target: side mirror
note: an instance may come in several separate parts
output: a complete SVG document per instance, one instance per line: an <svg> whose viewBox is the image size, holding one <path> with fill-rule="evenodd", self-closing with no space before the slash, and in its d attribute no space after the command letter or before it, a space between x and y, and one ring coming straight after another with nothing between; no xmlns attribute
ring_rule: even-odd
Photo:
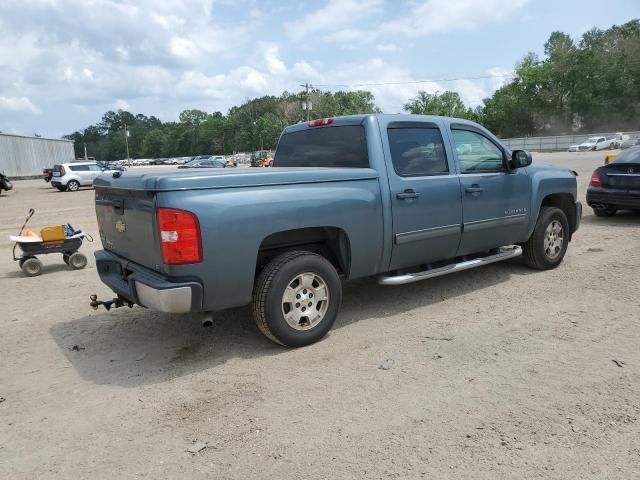
<svg viewBox="0 0 640 480"><path fill-rule="evenodd" d="M530 152L523 150L513 150L510 162L511 169L515 169L525 167L531 165L532 161L532 156Z"/></svg>

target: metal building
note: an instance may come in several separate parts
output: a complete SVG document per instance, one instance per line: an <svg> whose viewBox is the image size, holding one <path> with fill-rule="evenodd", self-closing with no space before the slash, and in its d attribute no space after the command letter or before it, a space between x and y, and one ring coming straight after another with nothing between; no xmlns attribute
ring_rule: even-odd
<svg viewBox="0 0 640 480"><path fill-rule="evenodd" d="M67 140L24 136L0 133L0 171L13 178L41 175L44 168L51 167L55 164L70 162L75 158L73 141Z"/></svg>

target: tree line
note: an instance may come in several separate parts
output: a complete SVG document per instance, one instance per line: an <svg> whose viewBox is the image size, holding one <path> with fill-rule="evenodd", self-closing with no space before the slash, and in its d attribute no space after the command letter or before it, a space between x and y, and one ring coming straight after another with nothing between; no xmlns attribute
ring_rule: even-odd
<svg viewBox="0 0 640 480"><path fill-rule="evenodd" d="M512 79L474 109L465 106L458 93L451 91L432 93L421 91L403 106L408 113L441 115L470 119L481 123L501 137L640 129L640 20L636 20L604 30L594 29L585 32L577 42L563 32L553 32L544 46L544 57L529 52L516 66ZM145 158L187 156L208 153L225 154L274 148L284 126L304 120L310 112L312 118L380 112L372 93L367 91L330 92L313 89L308 94L285 92L279 96L265 96L247 101L230 109L226 115L220 112L208 113L197 109L183 111L175 122L162 122L156 117L119 110L106 112L99 123L64 137L75 141L76 156L83 157L85 144L88 154L102 160L126 159L125 132L129 132L127 139L130 158ZM304 108L309 102L312 106L309 113Z"/></svg>

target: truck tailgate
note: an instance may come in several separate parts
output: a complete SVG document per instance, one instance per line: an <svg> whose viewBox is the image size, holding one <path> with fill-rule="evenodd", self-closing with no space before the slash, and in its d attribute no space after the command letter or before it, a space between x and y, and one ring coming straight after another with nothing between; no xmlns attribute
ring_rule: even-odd
<svg viewBox="0 0 640 480"><path fill-rule="evenodd" d="M110 251L143 266L156 270L161 270L162 258L156 228L154 193L150 192L103 188L96 187L96 211L100 237L105 250Z"/></svg>

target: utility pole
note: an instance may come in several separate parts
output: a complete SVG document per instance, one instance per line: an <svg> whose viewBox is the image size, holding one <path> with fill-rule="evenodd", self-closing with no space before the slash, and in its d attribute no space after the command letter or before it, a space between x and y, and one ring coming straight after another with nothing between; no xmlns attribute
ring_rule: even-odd
<svg viewBox="0 0 640 480"><path fill-rule="evenodd" d="M125 124L124 129L124 135L126 148L127 162L128 163L130 162L130 158L129 151L128 142L129 130L128 132L127 127Z"/></svg>
<svg viewBox="0 0 640 480"><path fill-rule="evenodd" d="M87 155L86 141L84 144L84 153L85 161L88 161L88 153Z"/></svg>
<svg viewBox="0 0 640 480"><path fill-rule="evenodd" d="M310 101L309 92L310 85L307 81L304 85L300 85L300 86L305 88L305 101L303 106L306 111L306 120L309 121L310 119L310 115L311 105Z"/></svg>

